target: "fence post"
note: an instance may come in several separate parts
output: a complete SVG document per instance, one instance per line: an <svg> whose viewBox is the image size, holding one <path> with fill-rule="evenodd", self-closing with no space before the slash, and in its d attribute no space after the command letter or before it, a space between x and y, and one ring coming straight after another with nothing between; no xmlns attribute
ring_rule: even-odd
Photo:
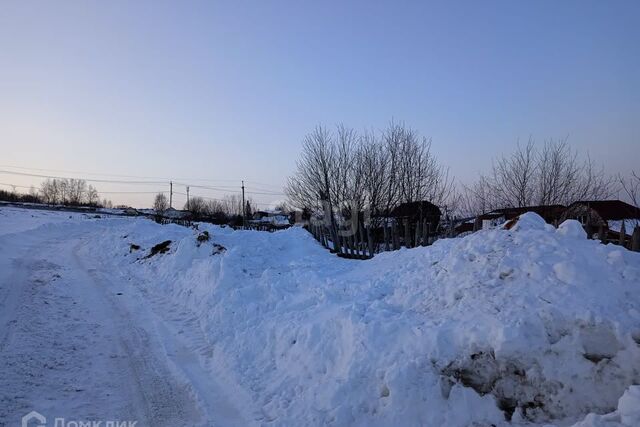
<svg viewBox="0 0 640 427"><path fill-rule="evenodd" d="M632 237L631 251L640 252L640 226L635 226Z"/></svg>
<svg viewBox="0 0 640 427"><path fill-rule="evenodd" d="M625 229L625 222L623 219L619 233L619 245L620 245L624 247L625 245L626 230Z"/></svg>
<svg viewBox="0 0 640 427"><path fill-rule="evenodd" d="M366 230L366 235L368 247L369 256L372 257L374 256L374 245L372 231L371 225L370 223Z"/></svg>
<svg viewBox="0 0 640 427"><path fill-rule="evenodd" d="M398 229L400 225L396 222L392 227L391 232L392 230L393 248L394 250L398 250L400 246L399 240Z"/></svg>
<svg viewBox="0 0 640 427"><path fill-rule="evenodd" d="M585 226L585 230L587 234L587 238L590 239L592 239L593 233L593 228L591 224L590 217L589 217Z"/></svg>
<svg viewBox="0 0 640 427"><path fill-rule="evenodd" d="M366 235L364 227L364 224L360 223L359 226L359 232L358 236L359 240L358 247L359 256L364 259L365 257L366 259L366 242L365 244Z"/></svg>
<svg viewBox="0 0 640 427"><path fill-rule="evenodd" d="M598 239L602 242L600 243L606 244L606 233L605 228L603 224L600 224L598 228Z"/></svg>
<svg viewBox="0 0 640 427"><path fill-rule="evenodd" d="M385 251L389 251L390 250L390 246L389 239L390 241L389 233L388 224L386 224L386 220L385 218L385 222L383 225L384 241L384 245Z"/></svg>
<svg viewBox="0 0 640 427"><path fill-rule="evenodd" d="M412 247L411 243L410 222L408 216L404 221L404 234L405 246L406 248L410 248Z"/></svg>
<svg viewBox="0 0 640 427"><path fill-rule="evenodd" d="M358 253L358 238L357 231L358 233L357 229L352 235L350 238L351 242L352 251L352 255L357 255Z"/></svg>
<svg viewBox="0 0 640 427"><path fill-rule="evenodd" d="M429 224L426 219L424 221L423 219L422 230L422 246L427 246L428 244L428 238Z"/></svg>
<svg viewBox="0 0 640 427"><path fill-rule="evenodd" d="M331 250L329 243L330 239L330 231L326 225L323 225L323 229L322 227L323 233L323 237L325 245L326 248Z"/></svg>
<svg viewBox="0 0 640 427"><path fill-rule="evenodd" d="M350 236L344 236L346 237L347 245L349 248L349 254L353 257L356 253L354 246L355 246L355 233L353 233L349 232Z"/></svg>
<svg viewBox="0 0 640 427"><path fill-rule="evenodd" d="M337 226L334 219L331 216L330 221L331 239L332 239L334 250L336 253L340 253L341 246L340 243L340 237L338 233ZM333 215L332 211L330 215Z"/></svg>

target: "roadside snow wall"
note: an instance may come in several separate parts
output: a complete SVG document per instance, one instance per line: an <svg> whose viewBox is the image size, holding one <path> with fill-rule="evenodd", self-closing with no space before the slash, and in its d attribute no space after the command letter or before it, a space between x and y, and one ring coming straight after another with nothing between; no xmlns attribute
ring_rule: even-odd
<svg viewBox="0 0 640 427"><path fill-rule="evenodd" d="M127 239L106 230L100 244L116 252L120 270L151 294L161 297L195 317L207 337L211 351L202 353L216 375L229 384L229 394L246 403L256 423L279 425L421 425L432 426L503 425L511 422L571 424L583 420L581 426L599 425L599 414L608 414L611 425L638 425L632 408L639 391L629 386L640 383L640 254L586 239L578 224L568 221L556 231L535 214L525 214L511 230L484 230L460 239L444 239L429 247L383 253L368 261L341 260L327 253L303 230L291 229L273 234L208 227L212 241L197 246L195 231L136 222L126 230ZM168 253L143 261L128 253L131 242L142 245L143 249L169 239L175 242ZM227 251L213 251L213 244L222 245ZM627 397L618 411L619 401L627 389Z"/></svg>

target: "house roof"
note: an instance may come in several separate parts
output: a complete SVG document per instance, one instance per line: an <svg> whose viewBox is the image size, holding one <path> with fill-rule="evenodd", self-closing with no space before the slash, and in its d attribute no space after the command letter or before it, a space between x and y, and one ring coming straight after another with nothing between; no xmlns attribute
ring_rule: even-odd
<svg viewBox="0 0 640 427"><path fill-rule="evenodd" d="M554 219L562 214L566 207L562 205L537 205L539 206L512 207L494 210L478 217L482 219L488 219L497 218L503 216L507 219L511 219L526 212L535 212L547 220Z"/></svg>
<svg viewBox="0 0 640 427"><path fill-rule="evenodd" d="M391 211L390 216L395 217L408 217L419 216L421 212L423 216L434 215L440 216L441 212L439 208L431 202L427 201L415 201L417 202L403 203L399 205Z"/></svg>
<svg viewBox="0 0 640 427"><path fill-rule="evenodd" d="M640 219L640 209L620 200L604 200L600 201L579 201L574 203L569 207L573 207L577 205L585 205L597 212L603 220Z"/></svg>

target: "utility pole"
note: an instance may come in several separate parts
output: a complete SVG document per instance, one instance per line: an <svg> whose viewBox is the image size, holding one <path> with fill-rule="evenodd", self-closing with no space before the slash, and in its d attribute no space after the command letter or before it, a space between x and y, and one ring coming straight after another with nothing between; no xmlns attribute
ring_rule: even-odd
<svg viewBox="0 0 640 427"><path fill-rule="evenodd" d="M170 208L172 208L172 196L173 192L172 187L173 189L172 185L172 181L170 181Z"/></svg>
<svg viewBox="0 0 640 427"><path fill-rule="evenodd" d="M191 210L190 209L189 192L189 186L186 186L187 203L187 211Z"/></svg>
<svg viewBox="0 0 640 427"><path fill-rule="evenodd" d="M247 228L246 227L246 213L245 196L245 192L244 181L242 181L242 208L243 216L242 214L243 224L243 229Z"/></svg>

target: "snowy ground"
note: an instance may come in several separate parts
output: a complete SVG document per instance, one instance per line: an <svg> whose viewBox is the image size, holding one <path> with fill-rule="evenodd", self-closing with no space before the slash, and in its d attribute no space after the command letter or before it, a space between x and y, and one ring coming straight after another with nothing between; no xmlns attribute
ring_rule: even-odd
<svg viewBox="0 0 640 427"><path fill-rule="evenodd" d="M534 215L526 215L513 230L484 230L462 239L443 240L430 247L382 254L369 261L344 260L328 254L304 230L292 229L272 234L199 225L211 235L210 241L197 242L198 230L133 218L93 218L88 215L0 208L0 425L18 425L22 416L34 409L52 420L137 420L139 426L233 425L486 426L515 425L640 426L640 254L586 240L580 226L569 221L556 231ZM171 239L167 252L146 258L154 245Z"/></svg>

